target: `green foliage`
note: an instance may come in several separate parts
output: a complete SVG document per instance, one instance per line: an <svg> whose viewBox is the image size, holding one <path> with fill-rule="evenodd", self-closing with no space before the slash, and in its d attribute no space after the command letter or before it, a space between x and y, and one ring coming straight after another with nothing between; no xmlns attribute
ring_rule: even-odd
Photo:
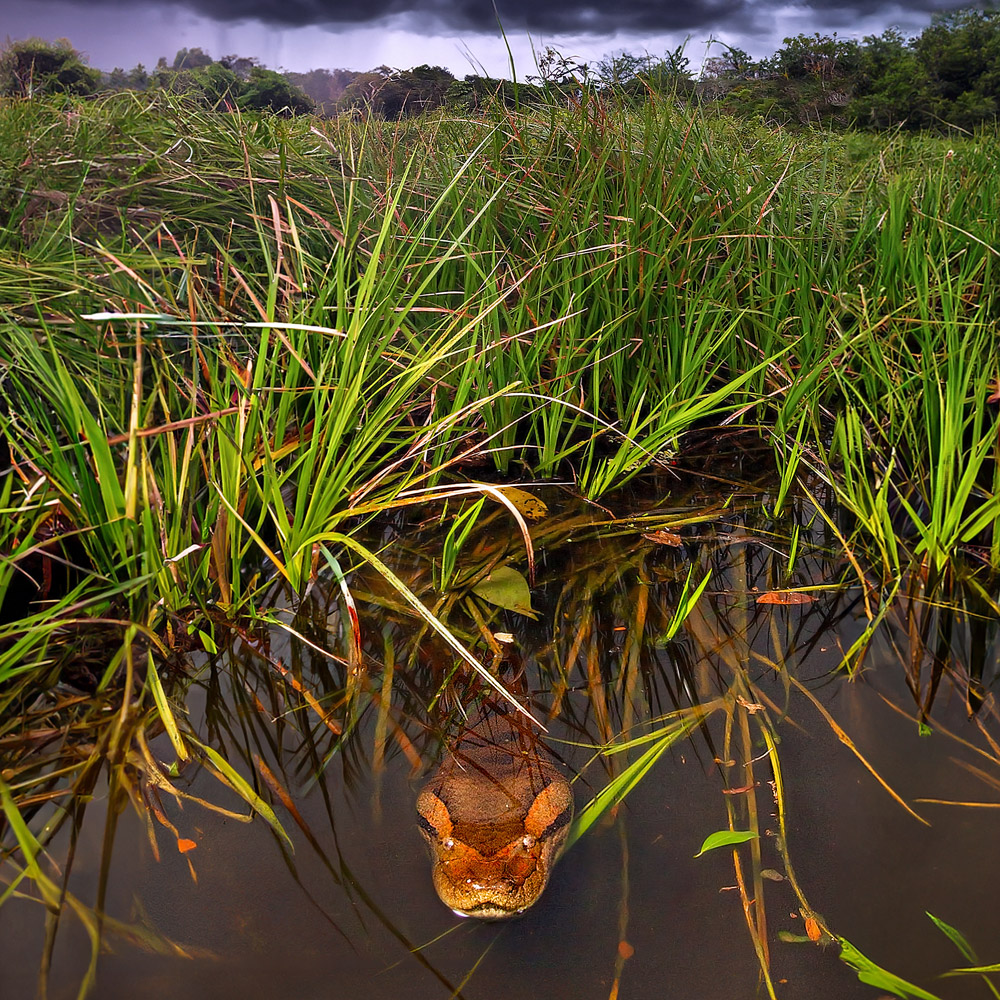
<svg viewBox="0 0 1000 1000"><path fill-rule="evenodd" d="M783 45L771 58L762 63L762 69L790 79L812 78L828 84L838 79L849 78L856 72L860 58L858 42L838 38L836 32L832 35L822 35L818 32L811 35L802 34L784 39Z"/></svg>
<svg viewBox="0 0 1000 1000"><path fill-rule="evenodd" d="M170 63L162 57L152 75L140 64L130 71L118 67L104 76L84 66L68 42L51 43L34 40L9 44L0 60L0 88L12 95L58 92L83 95L103 87L114 90L155 88L189 96L210 107L223 106L301 114L316 109L329 116L345 111L392 120L412 119L450 107L469 113L488 113L496 103L514 109L598 99L636 108L665 96L720 115L761 120L786 127L970 131L997 118L1000 101L1000 9L967 8L938 14L921 34L909 39L893 28L859 42L817 32L788 37L773 55L756 62L742 49L712 40L718 54L706 59L696 82L683 44L661 55L611 52L593 66L547 45L536 55L536 73L522 84L471 74L459 81L445 68L424 64L405 70L381 66L365 73L336 68L279 74L258 65L254 59L230 55L216 61L200 47L180 49Z"/></svg>
<svg viewBox="0 0 1000 1000"><path fill-rule="evenodd" d="M347 88L360 74L356 71L343 69L314 69L304 73L293 72L289 71L284 74L289 81L309 97L315 104L318 111L326 116L336 114L338 103Z"/></svg>
<svg viewBox="0 0 1000 1000"><path fill-rule="evenodd" d="M705 839L695 857L699 857L707 852L724 847L734 847L758 838L759 834L755 831L721 830L708 835Z"/></svg>
<svg viewBox="0 0 1000 1000"><path fill-rule="evenodd" d="M345 90L338 104L342 109L362 109L367 113L393 120L415 117L443 106L456 79L446 68L424 64L407 71L393 70L383 66L372 73L359 75Z"/></svg>
<svg viewBox="0 0 1000 1000"><path fill-rule="evenodd" d="M547 103L547 94L543 87L528 83L514 83L508 80L473 75L466 75L462 81L455 80L449 87L445 95L445 105L460 111L480 113L489 113L496 107L515 109L520 106L540 106Z"/></svg>
<svg viewBox="0 0 1000 1000"><path fill-rule="evenodd" d="M187 69L192 70L212 66L214 61L211 56L204 52L199 46L189 50L185 47L177 52L171 68L175 71Z"/></svg>
<svg viewBox="0 0 1000 1000"><path fill-rule="evenodd" d="M995 119L1000 101L1000 9L969 9L938 14L931 25L914 43L914 50L928 77L926 88L926 114L936 122L968 130L982 122Z"/></svg>
<svg viewBox="0 0 1000 1000"><path fill-rule="evenodd" d="M240 80L233 71L227 68L220 63L213 63L198 72L195 76L204 100L209 106L222 109L227 105L235 106L244 92L244 88Z"/></svg>
<svg viewBox="0 0 1000 1000"><path fill-rule="evenodd" d="M873 962L846 939L838 938L841 948L840 956L841 960L855 970L860 982L891 994L904 1000L941 1000L938 996L927 991L899 977Z"/></svg>
<svg viewBox="0 0 1000 1000"><path fill-rule="evenodd" d="M9 42L0 53L0 94L23 98L60 93L80 96L94 93L98 89L101 73L86 66L81 55L64 38L53 43L37 38Z"/></svg>
<svg viewBox="0 0 1000 1000"><path fill-rule="evenodd" d="M896 29L889 29L879 36L870 36L864 39L858 76L855 83L854 94L850 109L854 121L861 127L876 129L886 129L900 126L911 127L930 124L926 111L922 106L929 84L929 77L925 66L913 48L912 40L906 40Z"/></svg>
<svg viewBox="0 0 1000 1000"><path fill-rule="evenodd" d="M279 73L255 65L251 70L248 81L239 88L236 95L237 104L243 109L257 111L268 110L277 113L303 114L313 110L313 102ZM234 80L239 80L233 73Z"/></svg>

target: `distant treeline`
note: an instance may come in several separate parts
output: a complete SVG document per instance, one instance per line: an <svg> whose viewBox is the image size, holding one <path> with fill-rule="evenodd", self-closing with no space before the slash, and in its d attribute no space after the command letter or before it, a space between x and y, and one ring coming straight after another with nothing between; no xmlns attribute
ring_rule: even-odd
<svg viewBox="0 0 1000 1000"><path fill-rule="evenodd" d="M783 125L817 125L839 128L970 129L996 120L1000 103L1000 9L972 8L937 14L928 28L911 38L894 29L856 41L818 33L787 38L771 57L755 61L743 50L716 41L715 53L697 70L680 47L663 55L612 53L592 66L548 47L539 56L535 73L519 83L472 74L459 79L442 67L422 65L404 71L383 66L365 72L343 69L316 69L303 73L271 71L255 59L233 55L214 59L199 48L181 49L170 64L162 57L151 71L142 66L105 72L91 68L69 42L32 39L8 43L0 53L0 94L17 98L56 92L87 95L110 91L163 89L186 94L211 107L298 113L312 111L330 115L351 111L398 120L446 107L472 113L497 100L512 105L561 101L576 104L596 95L638 104L658 94L732 115L757 117Z"/></svg>

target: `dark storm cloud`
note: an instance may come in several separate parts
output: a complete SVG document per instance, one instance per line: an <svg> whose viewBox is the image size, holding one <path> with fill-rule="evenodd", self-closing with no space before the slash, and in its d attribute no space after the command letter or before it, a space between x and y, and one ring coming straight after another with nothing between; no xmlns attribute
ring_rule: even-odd
<svg viewBox="0 0 1000 1000"><path fill-rule="evenodd" d="M597 34L684 31L724 23L731 27L754 31L766 30L777 4L759 0L547 0L498 0L499 13L505 29L526 29L539 32ZM159 7L182 6L214 20L231 22L253 19L277 26L291 27L331 24L366 24L402 15L414 27L494 32L497 18L490 0L177 0L176 4L160 1ZM881 0L808 0L795 6L815 13L817 19L843 24L883 13L889 21L901 7ZM905 5L908 12L930 12L945 7L958 6L961 0L920 0Z"/></svg>

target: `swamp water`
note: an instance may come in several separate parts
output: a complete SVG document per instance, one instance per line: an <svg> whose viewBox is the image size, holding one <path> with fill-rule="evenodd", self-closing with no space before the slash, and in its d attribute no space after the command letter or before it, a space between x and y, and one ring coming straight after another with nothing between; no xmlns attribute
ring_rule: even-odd
<svg viewBox="0 0 1000 1000"><path fill-rule="evenodd" d="M768 995L762 963L779 998L876 998L890 989L860 981L825 931L841 936L877 965L941 998L988 997L990 987L978 976L939 977L951 968L973 965L924 911L961 930L983 964L1000 960L998 809L919 800L989 803L1000 801L1000 733L992 687L997 665L997 621L926 601L914 582L851 657L853 676L840 665L879 610L879 591L863 588L829 523L808 502L791 503L780 520L767 517L774 500L764 487L718 487L709 494L695 490L670 485L665 505L635 495L588 507L556 487L534 490L548 510L530 525L537 563L530 618L481 599L439 599L441 541L457 508L422 510L369 536L393 571L468 644L485 651L487 633L511 633L506 660L549 733L548 744L574 774L577 811L654 745L663 752L622 803L600 816L561 859L541 900L521 917L498 924L456 919L435 896L413 804L459 703L470 703L467 669L373 570L344 571L361 619L362 660L351 665L349 620L337 581L324 577L299 608L250 625L216 656L199 651L165 683L188 732L221 753L271 807L288 840L258 814L249 824L174 795L170 788L245 816L248 808L204 761L167 771L176 756L167 735L148 720L148 759L140 746L119 766L101 768L89 801L45 800L21 810L35 835L65 807L73 811L38 858L43 872L74 898L50 913L25 879L0 909L0 998L76 997L91 968L93 998L318 998L737 998ZM456 563L456 577L507 564L527 576L524 544L510 512L489 500ZM92 752L93 734L51 756L44 731L55 723L39 703L25 742L0 746L5 781L24 781ZM694 857L708 835L731 827L758 835L738 848L739 875L729 846ZM663 735L614 755L600 751L683 723L694 726L671 745ZM671 638L676 609L707 575L706 588ZM0 893L13 883L22 858L0 855ZM761 595L794 590L810 599L797 604L759 602ZM54 775L39 784L40 792L59 788ZM103 942L96 959L87 925Z"/></svg>

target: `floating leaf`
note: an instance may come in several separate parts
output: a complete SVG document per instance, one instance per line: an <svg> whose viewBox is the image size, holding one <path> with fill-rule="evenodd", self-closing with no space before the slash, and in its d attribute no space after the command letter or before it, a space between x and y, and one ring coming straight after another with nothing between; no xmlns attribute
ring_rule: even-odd
<svg viewBox="0 0 1000 1000"><path fill-rule="evenodd" d="M618 954L621 959L627 960L633 956L635 952L635 948L627 941L623 939L618 943Z"/></svg>
<svg viewBox="0 0 1000 1000"><path fill-rule="evenodd" d="M694 857L699 857L708 851L722 847L738 845L759 837L755 831L744 831L724 830L715 832L706 838L700 850Z"/></svg>
<svg viewBox="0 0 1000 1000"><path fill-rule="evenodd" d="M177 842L177 846L180 853L187 853L193 850L198 846L196 842L190 839L184 838L178 838Z"/></svg>
<svg viewBox="0 0 1000 1000"><path fill-rule="evenodd" d="M664 530L658 530L653 532L643 534L641 538L654 543L674 547L680 547L684 544L680 535L675 533Z"/></svg>
<svg viewBox="0 0 1000 1000"><path fill-rule="evenodd" d="M817 920L811 916L805 919L805 927L806 933L810 941L814 943L819 942L822 936L822 930Z"/></svg>
<svg viewBox="0 0 1000 1000"><path fill-rule="evenodd" d="M527 491L514 487L503 487L502 491L504 495L527 520L537 521L546 517L548 513L547 505L541 500Z"/></svg>
<svg viewBox="0 0 1000 1000"><path fill-rule="evenodd" d="M530 591L526 580L522 574L511 567L502 566L496 568L473 588L473 593L488 602L502 608L524 614L534 618L535 614L531 607Z"/></svg>
<svg viewBox="0 0 1000 1000"><path fill-rule="evenodd" d="M809 594L798 591L771 591L763 594L758 597L756 603L761 604L781 605L784 606L811 603L816 599Z"/></svg>

